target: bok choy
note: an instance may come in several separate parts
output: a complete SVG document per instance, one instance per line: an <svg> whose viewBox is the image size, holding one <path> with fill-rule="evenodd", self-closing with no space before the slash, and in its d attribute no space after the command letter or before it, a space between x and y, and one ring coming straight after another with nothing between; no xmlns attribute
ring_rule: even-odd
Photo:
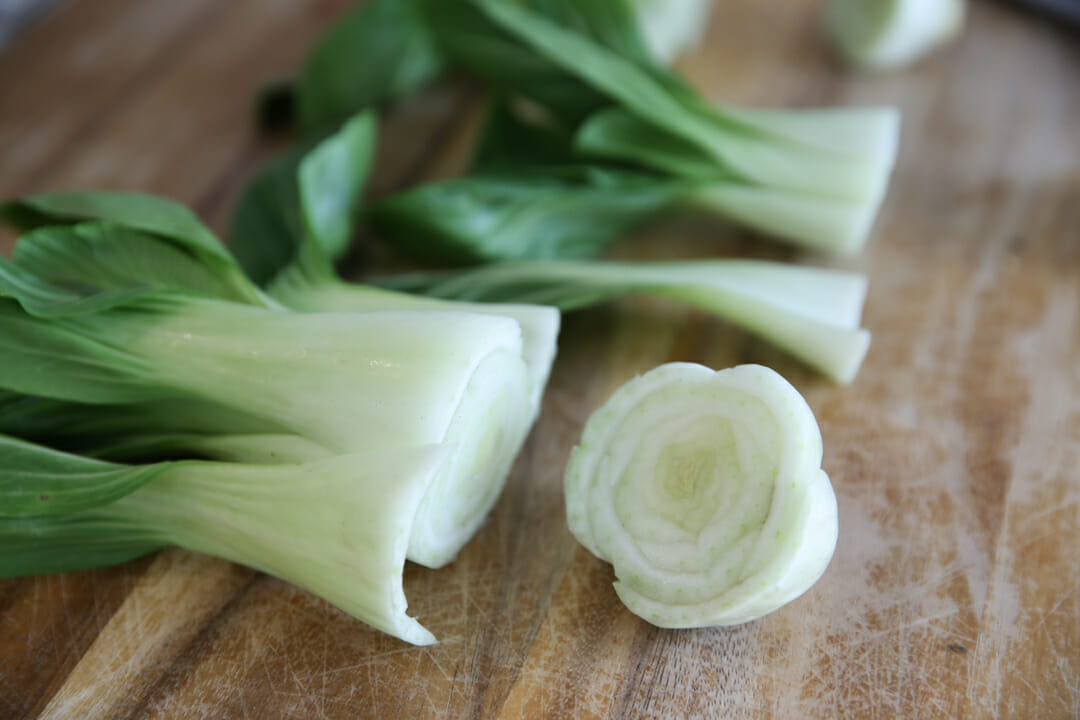
<svg viewBox="0 0 1080 720"><path fill-rule="evenodd" d="M2 210L19 227L35 229L19 239L12 263L0 266L0 274L26 309L50 316L139 298L160 291L197 296L169 299L186 309L163 314L178 322L194 308L205 308L206 321L192 316L174 349L233 342L238 356L257 351L261 360L294 363L275 372L284 384L293 370L301 375L294 394L255 418L241 381L231 386L238 396L234 406L209 389L199 398L139 400L100 397L101 411L75 410L94 415L94 427L111 427L110 436L81 441L71 433L42 432L41 424L68 411L38 398L19 402L9 413L9 427L23 427L35 417L38 437L84 452L120 458L165 447L236 460L307 460L323 451L350 452L354 442L386 442L413 417L414 443L457 442L459 447L431 487L414 528L409 558L432 567L447 563L475 531L494 502L538 409L554 356L560 316L551 307L468 305L343 284L335 275L331 260L343 254L353 232L373 149L374 119L362 113L321 142L293 151L270 164L252 183L236 210L231 244L236 260L188 210L160 197L107 192L49 194L18 199ZM323 431L283 424L271 416L280 411L296 423L322 423ZM243 349L244 328L250 320L255 336L261 346ZM353 405L347 396L349 385L371 400ZM206 299L248 300L252 306L224 306ZM252 285L244 271L283 299L278 299ZM329 354L326 371L314 372L322 351ZM440 383L475 370L476 382L463 375L456 386ZM368 373L370 387L359 386L353 372ZM354 417L334 416L335 403L343 404ZM50 395L35 387L17 387L23 394ZM53 400L86 403L85 398L52 395ZM485 409L498 438L483 429ZM212 364L215 350L203 349L198 356ZM305 383L320 388L321 397L303 390ZM132 334L146 340L153 332L140 330ZM283 305L312 314L282 312ZM409 320L430 323L433 333ZM408 346L410 337L430 344ZM393 379L382 385L378 370ZM83 292L64 298L72 286ZM379 428L364 426L363 415ZM192 369L193 383L203 371Z"/></svg>
<svg viewBox="0 0 1080 720"><path fill-rule="evenodd" d="M0 435L0 577L74 570L127 561L166 545L176 545L248 565L305 588L376 628L414 644L431 644L436 638L407 614L401 574L417 508L452 450L445 444L338 455L302 464L268 465L180 461L128 466L79 457Z"/></svg>
<svg viewBox="0 0 1080 720"><path fill-rule="evenodd" d="M439 35L451 58L508 94L527 97L576 129L576 145L579 155L628 163L698 184L689 200L751 227L813 249L851 253L861 248L883 197L895 157L898 128L896 111L885 109L760 111L710 105L680 79L634 48L642 46L632 23L618 23L619 35L588 33L520 3L491 0L457 0L438 4Z"/></svg>
<svg viewBox="0 0 1080 720"><path fill-rule="evenodd" d="M109 194L90 193L78 198L83 207L74 224L42 226L20 237L12 261L0 264L0 293L18 300L3 302L0 340L14 360L0 369L0 388L70 403L108 406L116 424L128 417L141 418L147 432L108 443L115 453L165 447L236 459L311 459L315 447L330 455L370 448L452 443L457 445L422 504L409 549L409 558L432 567L447 563L473 534L494 502L533 420L553 354L557 312L549 308L521 309L534 323L529 367L524 364L520 323L506 315L461 312L444 302L438 312L369 307L380 312L290 313L248 283L244 292L261 300L261 306L221 300L223 282L244 286L243 274L224 250L218 267L193 255L192 240L179 231L152 235L124 226ZM55 206L57 197L24 198L14 208ZM188 421L175 425L171 419L197 417L211 428L201 433ZM152 403L166 403L154 422L145 422ZM200 410L174 414L176 405L196 405ZM305 441L280 443L281 434L300 436ZM92 216L106 220L76 222Z"/></svg>
<svg viewBox="0 0 1080 720"><path fill-rule="evenodd" d="M695 260L678 262L549 261L493 264L454 273L416 273L389 277L381 281L399 289L459 300L549 304L566 311L590 305L632 292L645 292L683 302L725 319L768 340L839 383L851 382L860 366L870 343L870 333L859 326L866 290L865 276L841 271L771 262L743 260Z"/></svg>
<svg viewBox="0 0 1080 720"><path fill-rule="evenodd" d="M529 375L531 415L536 416L555 354L560 315L553 308L518 304L487 304L455 303L345 282L337 276L332 263L344 254L361 212L358 207L373 152L376 125L372 113L361 113L306 152L292 152L270 163L249 186L235 211L229 245L239 262L273 299L292 309L308 312L364 312L390 310L463 311L512 318L522 330L522 354Z"/></svg>
<svg viewBox="0 0 1080 720"><path fill-rule="evenodd" d="M706 29L713 0L634 0L633 5L640 33L654 58L665 64L670 64L683 51L695 48L700 42Z"/></svg>
<svg viewBox="0 0 1080 720"><path fill-rule="evenodd" d="M717 372L690 363L674 363L657 368L625 384L588 420L580 444L574 448L566 473L565 489L568 523L573 534L590 552L614 565L616 593L632 612L661 627L696 627L744 623L771 612L805 592L823 573L833 553L837 537L837 505L831 485L821 466L823 443L813 414L799 393L773 370L749 364Z"/></svg>

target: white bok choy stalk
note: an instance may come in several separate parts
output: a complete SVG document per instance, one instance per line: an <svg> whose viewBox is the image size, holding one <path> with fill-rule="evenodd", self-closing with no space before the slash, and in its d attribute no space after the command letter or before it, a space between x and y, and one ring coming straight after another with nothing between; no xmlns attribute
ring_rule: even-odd
<svg viewBox="0 0 1080 720"><path fill-rule="evenodd" d="M371 626L418 646L435 642L434 636L408 615L402 579L406 550L419 504L452 450L445 444L335 456L297 465L251 465L197 461L183 461L131 466L93 460L0 436L0 498L0 578L72 570L125 561L166 545L175 545L243 564L303 587Z"/></svg>
<svg viewBox="0 0 1080 720"><path fill-rule="evenodd" d="M379 280L393 287L439 297L471 301L513 302L553 305L563 310L579 308L632 292L645 292L680 301L717 315L773 343L835 381L845 383L853 380L869 347L870 333L859 326L868 283L863 275L835 270L764 261L702 260L666 262L566 261L534 261L494 264L460 272L401 275Z"/></svg>
<svg viewBox="0 0 1080 720"><path fill-rule="evenodd" d="M683 200L689 206L717 214L751 228L813 250L839 254L853 254L863 248L884 199L897 153L899 134L899 113L889 108L861 108L774 110L730 107L714 108L698 103L696 112L713 118L711 125L701 125L703 141L695 143L653 126L621 108L599 111L583 124L576 137L578 150L614 159L628 160L696 183Z"/></svg>
<svg viewBox="0 0 1080 720"><path fill-rule="evenodd" d="M0 414L6 428L16 428L36 414L34 438L84 453L116 458L171 450L242 462L300 462L324 453L347 453L370 448L449 443L456 447L422 504L408 558L433 568L449 562L479 526L498 495L535 416L553 355L559 316L552 308L516 308L508 314L487 306L480 313L439 301L370 302L322 309L338 312L289 312L256 287L216 239L187 209L163 198L128 193L84 192L25 197L6 207L19 226L35 228L19 238L12 262L0 263L0 294L16 298L25 312L5 319L52 332L69 332L123 350L100 365L134 374L129 380L57 388L57 378L84 376L86 368L57 368L52 383L12 366L0 369L0 383L21 394L40 396ZM299 260L290 273L322 288L340 283L322 249L343 248L351 231L350 208L361 187L374 126L365 114L301 158L299 172L293 157L273 165L249 193L242 226L253 267L265 278L277 275L281 264ZM84 425L109 427L91 446L63 432L70 422L52 422L67 412ZM101 413L40 403L42 399L100 405ZM10 339L22 354L36 351L15 341L18 330L0 328L0 345ZM285 220L295 213L305 218L305 229L293 232ZM78 354L100 352L94 343L77 343ZM522 322L530 344L523 347Z"/></svg>
<svg viewBox="0 0 1080 720"><path fill-rule="evenodd" d="M292 266L281 272L270 285L269 291L275 300L292 309L305 312L365 312L391 310L406 310L436 312L467 312L511 318L520 325L522 338L522 357L529 375L531 420L538 415L556 352L560 318L558 310L549 306L506 303L467 303L399 292L369 285L344 282L335 275L329 275L313 280L298 266Z"/></svg>
<svg viewBox="0 0 1080 720"><path fill-rule="evenodd" d="M817 424L803 397L777 373L763 366L745 365L716 372L697 364L673 363L656 368L624 385L588 421L580 443L572 452L565 483L568 523L573 534L589 551L614 565L616 593L632 612L661 627L698 627L744 623L769 613L804 593L823 573L834 551L838 532L836 499L822 465L822 442Z"/></svg>

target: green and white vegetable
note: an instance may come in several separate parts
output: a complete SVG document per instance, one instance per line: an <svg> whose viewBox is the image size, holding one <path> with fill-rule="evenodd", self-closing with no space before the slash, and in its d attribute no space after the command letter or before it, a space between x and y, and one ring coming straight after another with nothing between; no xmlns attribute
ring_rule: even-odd
<svg viewBox="0 0 1080 720"><path fill-rule="evenodd" d="M896 152L897 118L892 110L762 111L713 106L665 66L705 26L702 0L375 0L345 17L312 51L296 84L283 88L305 140L259 172L235 210L229 253L191 211L167 200L133 193L65 191L0 204L0 217L23 231L11 259L0 264L0 577L119 563L171 543L247 564L309 589L376 627L418 645L435 639L408 615L400 578L405 558L436 568L452 560L490 511L537 413L554 357L559 313L633 292L650 292L706 310L764 337L839 382L851 381L866 351L870 334L859 326L866 279L835 271L740 260L657 263L581 262L633 227L674 209L701 208L812 249L849 253L861 247L881 203ZM836 504L821 464L821 438L806 402L775 372L751 365L721 372L678 363L655 370L623 387L590 421L567 471L567 506L572 530L591 551L615 564L618 593L634 612L667 627L738 623L770 611L802 593L824 570L836 541ZM453 67L467 69L491 84L493 109L468 176L414 188L364 208L363 190L374 155L375 121L368 107L401 100ZM447 264L515 260L462 273L408 275L391 283L427 297L343 282L334 270L364 220L399 249Z"/></svg>
<svg viewBox="0 0 1080 720"><path fill-rule="evenodd" d="M528 6L497 0L461 0L440 4L440 36L450 56L506 93L527 97L575 129L578 155L628 163L698 184L691 200L739 222L812 249L851 253L862 247L884 195L896 155L898 124L897 111L887 108L790 111L761 111L717 106L706 101L676 76L657 65L644 50L632 24L621 23L619 35L582 32ZM475 42L481 33L488 42Z"/></svg>
<svg viewBox="0 0 1080 720"><path fill-rule="evenodd" d="M400 254L423 261L454 265L523 260L581 259L595 256L616 239L668 209L690 192L690 184L638 173L582 168L554 168L532 171L519 168L513 173L482 173L425 184L389 196L371 208L368 217L371 227Z"/></svg>
<svg viewBox="0 0 1080 720"><path fill-rule="evenodd" d="M696 260L678 262L550 261L494 264L456 273L415 273L386 278L391 286L432 296L471 301L516 302L553 305L566 312L633 292L645 292L680 301L714 314L763 337L839 383L852 381L868 349L871 334L859 325L866 292L866 277L842 271L762 261L736 260Z"/></svg>
<svg viewBox="0 0 1080 720"><path fill-rule="evenodd" d="M965 12L965 0L829 0L826 6L824 26L827 37L843 58L856 67L875 70L895 69L910 64L957 36L963 27Z"/></svg>
<svg viewBox="0 0 1080 720"><path fill-rule="evenodd" d="M532 389L522 357L521 329L507 317L453 312L287 313L204 299L171 297L155 293L133 303L92 313L48 318L33 317L9 300L0 304L0 342L6 361L0 369L0 385L12 391L80 403L147 403L160 400L182 400L221 405L284 432L301 436L324 448L328 456L374 448L399 448L446 443L457 446L422 504L409 546L409 559L435 568L449 562L475 531L494 502L530 426ZM276 453L283 450L271 437Z"/></svg>
<svg viewBox="0 0 1080 720"><path fill-rule="evenodd" d="M745 365L717 372L696 364L674 363L657 368L625 384L589 420L567 468L565 488L568 523L573 534L590 552L614 565L617 594L632 612L661 627L695 627L739 624L761 617L800 596L822 575L834 551L838 533L836 501L829 479L821 468L822 446L818 425L804 399L777 373L761 366Z"/></svg>
<svg viewBox="0 0 1080 720"><path fill-rule="evenodd" d="M77 196L26 198L8 207L8 215L26 216L28 207L55 223L68 216L43 210L78 201L73 225L43 226L19 238L13 261L0 263L0 293L18 299L0 305L0 339L10 360L0 370L0 388L71 403L110 406L111 422L130 429L143 419L141 437L119 431L89 452L127 456L144 448L195 451L215 457L249 460L309 460L314 444L329 454L452 442L457 446L422 504L409 549L410 560L435 567L448 563L473 534L493 504L534 419L553 355L559 316L550 308L515 310L530 322L529 366L523 359L522 330L517 320L503 313L467 313L441 302L439 309L391 311L384 301L366 307L373 312L291 313L250 284L219 244L212 264L193 254L195 242L182 228L150 235L117 223L127 218L107 192ZM263 303L262 307L217 299L234 286ZM199 425L187 422L196 412L173 415L176 404L199 406ZM308 442L279 442L282 434L298 435ZM310 222L326 238L330 223ZM117 404L139 407L116 413ZM215 420L224 411L230 425Z"/></svg>
<svg viewBox="0 0 1080 720"><path fill-rule="evenodd" d="M199 350L179 401L157 396L153 402L103 393L99 409L55 407L38 398L8 411L4 429L24 428L36 412L37 433L24 435L97 456L130 457L146 451L183 450L217 458L250 461L306 460L317 454L312 445L337 453L393 443L459 443L422 505L408 556L430 567L448 563L475 531L494 502L537 413L555 352L560 315L551 307L466 305L344 284L336 277L330 259L342 255L353 232L373 150L374 119L363 113L320 142L276 159L252 184L237 208L231 243L244 270L189 211L169 201L142 195L103 192L51 194L20 199L3 207L5 216L23 228L38 228L20 238L12 263L0 266L7 291L34 314L50 316L100 309L164 291L178 307L146 322L156 329L134 331L135 341L120 340L125 350L136 351L161 325L183 338L167 351L189 352L203 339L215 348ZM293 365L272 371L288 393L275 409L271 393L240 380L217 392L213 372L199 368L199 361L242 367L252 352L252 382L268 383L264 362L295 356ZM8 385L20 392L84 405L88 399L35 387ZM109 433L56 433L74 425L55 421L63 414L84 418L78 426L109 427ZM282 297L272 298L245 278L245 271ZM245 300L266 310L236 304L228 308L209 299ZM221 359L217 343L233 343L235 355ZM146 364L166 368L180 364L164 356ZM317 367L323 351L332 354L325 370ZM255 397L268 406L257 412L249 406ZM318 314L283 313L283 306ZM205 379L202 395L188 392ZM353 403L349 396L354 391L368 399ZM181 382L175 378L164 378L166 387ZM416 437L395 436L404 429Z"/></svg>
<svg viewBox="0 0 1080 720"><path fill-rule="evenodd" d="M326 278L314 283L298 273L281 273L269 289L272 296L290 308L307 312L365 312L399 310L435 312L465 312L510 318L516 321L521 330L522 356L528 375L530 390L531 417L535 419L539 412L543 395L556 354L560 315L556 308L537 304L491 303L466 303L393 291L369 285L349 283L336 279Z"/></svg>
<svg viewBox="0 0 1080 720"><path fill-rule="evenodd" d="M375 121L372 113L361 113L344 124L340 129L304 153L292 152L273 161L257 176L239 202L233 221L230 246L249 276L261 283L274 300L292 309L307 312L365 312L395 310L478 313L509 318L518 323L522 333L522 355L530 378L531 417L536 417L554 358L560 318L556 309L538 306L458 303L388 291L384 289L341 281L332 264L346 252L360 212L359 203L372 158L375 138Z"/></svg>
<svg viewBox="0 0 1080 720"><path fill-rule="evenodd" d="M447 444L334 456L304 464L271 466L185 461L129 466L85 459L0 435L0 577L73 570L126 561L167 545L176 545L248 565L310 590L370 625L412 644L435 643L435 637L407 614L401 574L417 508L452 451Z"/></svg>

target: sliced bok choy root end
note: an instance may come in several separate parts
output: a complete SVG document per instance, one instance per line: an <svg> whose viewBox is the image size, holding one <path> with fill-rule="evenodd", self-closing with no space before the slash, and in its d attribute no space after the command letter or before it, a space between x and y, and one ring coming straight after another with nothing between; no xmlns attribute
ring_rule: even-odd
<svg viewBox="0 0 1080 720"><path fill-rule="evenodd" d="M958 35L964 23L965 0L828 0L824 18L824 27L827 37L842 57L853 66L870 70L888 70L908 65Z"/></svg>
<svg viewBox="0 0 1080 720"><path fill-rule="evenodd" d="M406 613L407 603L401 581L407 548L420 502L453 451L446 445L432 445L387 452L365 452L297 465L258 466L196 462L180 462L127 497L87 513L116 524L151 529L164 542L247 565L307 589L368 624L414 645L435 643L434 636Z"/></svg>
<svg viewBox="0 0 1080 720"><path fill-rule="evenodd" d="M788 382L769 368L748 364L717 372L694 363L673 363L656 368L624 385L589 419L580 444L573 451L564 484L570 530L586 548L615 567L617 593L629 609L655 625L666 627L698 627L744 623L769 613L805 592L823 573L835 549L838 528L836 501L827 475L821 470L822 446L819 428L807 403Z"/></svg>

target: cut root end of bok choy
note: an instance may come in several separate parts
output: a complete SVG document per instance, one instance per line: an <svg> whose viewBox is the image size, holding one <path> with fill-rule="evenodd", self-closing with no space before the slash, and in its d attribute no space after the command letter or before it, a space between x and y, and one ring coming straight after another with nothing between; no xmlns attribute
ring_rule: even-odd
<svg viewBox="0 0 1080 720"><path fill-rule="evenodd" d="M624 385L588 421L580 444L573 450L566 474L565 489L568 520L572 533L590 552L614 565L616 593L632 612L661 627L698 627L739 624L761 617L803 594L823 574L834 551L838 533L837 506L830 482L822 467L822 439L812 411L798 392L778 374L763 366L745 365L717 372L696 364L673 363L656 368Z"/></svg>
<svg viewBox="0 0 1080 720"><path fill-rule="evenodd" d="M829 40L845 60L856 67L874 70L886 70L908 65L958 35L962 28L965 14L965 0L829 0L826 7L824 26Z"/></svg>

